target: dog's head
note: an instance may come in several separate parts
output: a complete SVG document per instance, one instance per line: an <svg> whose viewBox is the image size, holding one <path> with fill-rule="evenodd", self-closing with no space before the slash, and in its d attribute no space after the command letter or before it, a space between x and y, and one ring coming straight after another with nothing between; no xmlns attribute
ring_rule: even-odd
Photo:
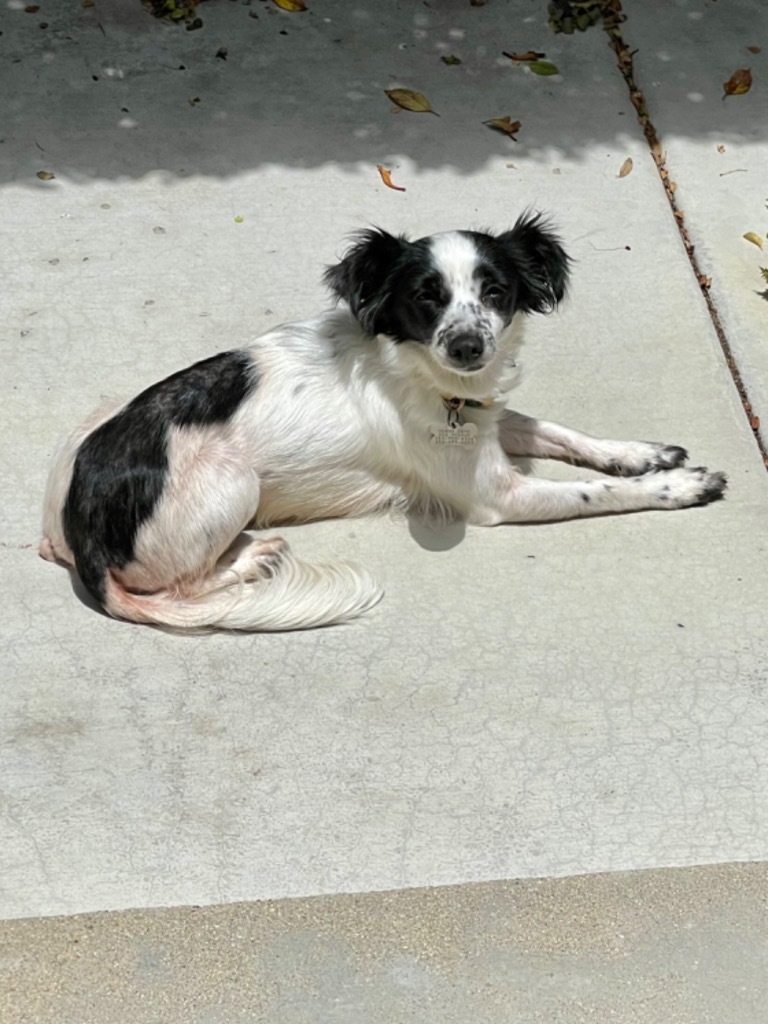
<svg viewBox="0 0 768 1024"><path fill-rule="evenodd" d="M508 232L498 235L468 231L447 232L412 242L377 229L361 232L340 263L328 269L324 278L337 297L346 301L363 329L371 336L383 334L400 343L412 342L426 346L440 368L466 376L485 368L497 353L497 343L517 312L546 312L554 308L566 292L569 260L559 241L539 215L526 215Z"/></svg>

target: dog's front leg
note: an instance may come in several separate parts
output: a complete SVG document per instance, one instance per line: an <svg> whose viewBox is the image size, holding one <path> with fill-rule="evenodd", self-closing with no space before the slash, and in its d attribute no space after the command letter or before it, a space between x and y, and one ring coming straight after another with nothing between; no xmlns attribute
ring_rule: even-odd
<svg viewBox="0 0 768 1024"><path fill-rule="evenodd" d="M554 481L525 476L508 463L500 449L497 458L491 450L478 468L476 502L469 516L470 521L482 525L494 525L502 523L554 521L580 517L654 509L668 510L709 503L722 497L726 484L726 475L702 467L692 468L679 467L639 476L608 481Z"/></svg>
<svg viewBox="0 0 768 1024"><path fill-rule="evenodd" d="M580 466L590 467L616 476L636 476L652 471L672 469L683 465L687 459L687 453L683 448L652 442L633 442L599 439L554 423L535 419L507 409L499 422L499 442L508 455L556 459Z"/></svg>

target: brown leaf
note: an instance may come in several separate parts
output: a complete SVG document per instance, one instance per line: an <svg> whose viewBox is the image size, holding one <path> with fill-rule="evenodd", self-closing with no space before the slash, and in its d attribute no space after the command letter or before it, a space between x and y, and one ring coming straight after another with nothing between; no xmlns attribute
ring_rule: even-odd
<svg viewBox="0 0 768 1024"><path fill-rule="evenodd" d="M391 171L385 168L381 165L377 165L377 169L385 186L393 190L403 192L407 191L405 187L398 186L393 183L391 179Z"/></svg>
<svg viewBox="0 0 768 1024"><path fill-rule="evenodd" d="M545 57L545 53L530 50L522 53L510 53L506 51L502 51L502 54L512 60L518 62L533 62L541 59Z"/></svg>
<svg viewBox="0 0 768 1024"><path fill-rule="evenodd" d="M764 247L763 238L755 232L746 232L742 237L747 240L761 249Z"/></svg>
<svg viewBox="0 0 768 1024"><path fill-rule="evenodd" d="M84 8L91 8L95 6L95 0L82 0L81 6Z"/></svg>
<svg viewBox="0 0 768 1024"><path fill-rule="evenodd" d="M734 72L729 79L723 86L724 92L724 96L739 95L744 94L750 90L752 83L752 78L750 68L744 68Z"/></svg>
<svg viewBox="0 0 768 1024"><path fill-rule="evenodd" d="M726 150L724 144L723 146L722 144L717 146L717 152L721 154L725 153Z"/></svg>
<svg viewBox="0 0 768 1024"><path fill-rule="evenodd" d="M56 177L53 172L43 170L36 173L36 177L41 180L46 181L52 180Z"/></svg>
<svg viewBox="0 0 768 1024"><path fill-rule="evenodd" d="M31 14L36 13L40 10L40 5L28 5L24 7L24 11Z"/></svg>
<svg viewBox="0 0 768 1024"><path fill-rule="evenodd" d="M746 46L747 51L753 54L757 54L761 52L762 48L759 46Z"/></svg>
<svg viewBox="0 0 768 1024"><path fill-rule="evenodd" d="M516 142L515 134L521 129L521 122L518 120L512 122L509 116L501 118L493 119L485 121L482 123L493 129L501 132L507 135Z"/></svg>
<svg viewBox="0 0 768 1024"><path fill-rule="evenodd" d="M432 108L428 100L422 93L407 89L397 88L390 90L385 90L386 95L398 106L412 112L427 112L439 116Z"/></svg>
<svg viewBox="0 0 768 1024"><path fill-rule="evenodd" d="M628 157L623 163L620 168L617 176L620 178L626 177L633 169L633 161L631 157Z"/></svg>
<svg viewBox="0 0 768 1024"><path fill-rule="evenodd" d="M307 7L304 0L273 0L273 3L281 9L288 12L299 12L306 11Z"/></svg>

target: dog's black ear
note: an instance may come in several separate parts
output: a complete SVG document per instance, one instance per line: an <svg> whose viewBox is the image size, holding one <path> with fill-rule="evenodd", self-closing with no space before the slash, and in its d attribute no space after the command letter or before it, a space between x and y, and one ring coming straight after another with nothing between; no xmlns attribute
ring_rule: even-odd
<svg viewBox="0 0 768 1024"><path fill-rule="evenodd" d="M372 336L381 333L390 333L387 309L395 271L400 268L410 244L404 236L394 236L380 229L368 229L357 234L353 244L338 264L328 267L324 275L325 283L339 299L345 300L365 331Z"/></svg>
<svg viewBox="0 0 768 1024"><path fill-rule="evenodd" d="M563 248L559 238L541 214L525 214L520 217L512 230L499 236L497 240L503 247L507 256L512 260L519 278L518 307L521 311L546 313L553 310L564 296L568 283L570 260Z"/></svg>

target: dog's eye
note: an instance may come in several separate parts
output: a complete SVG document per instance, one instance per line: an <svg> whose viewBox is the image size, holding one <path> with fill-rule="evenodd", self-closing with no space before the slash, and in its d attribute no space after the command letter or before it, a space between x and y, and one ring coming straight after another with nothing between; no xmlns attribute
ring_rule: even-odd
<svg viewBox="0 0 768 1024"><path fill-rule="evenodd" d="M415 302L422 304L438 305L441 301L441 290L439 285L435 282L427 282L416 291L413 297Z"/></svg>
<svg viewBox="0 0 768 1024"><path fill-rule="evenodd" d="M483 290L482 297L482 301L487 305L497 306L503 302L504 294L500 287L493 285L489 285Z"/></svg>

